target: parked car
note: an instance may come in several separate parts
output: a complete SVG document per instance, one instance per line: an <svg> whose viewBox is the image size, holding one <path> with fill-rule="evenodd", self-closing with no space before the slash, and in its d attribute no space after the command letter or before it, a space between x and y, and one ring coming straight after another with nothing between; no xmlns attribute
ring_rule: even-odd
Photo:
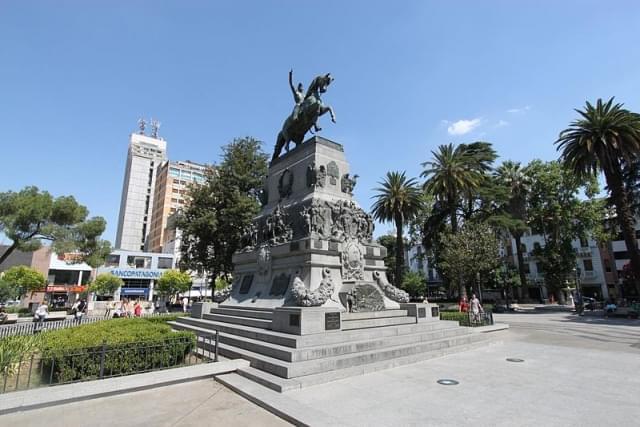
<svg viewBox="0 0 640 427"><path fill-rule="evenodd" d="M597 303L597 302L595 298L587 297L583 297L583 302L584 308L592 311L596 309Z"/></svg>

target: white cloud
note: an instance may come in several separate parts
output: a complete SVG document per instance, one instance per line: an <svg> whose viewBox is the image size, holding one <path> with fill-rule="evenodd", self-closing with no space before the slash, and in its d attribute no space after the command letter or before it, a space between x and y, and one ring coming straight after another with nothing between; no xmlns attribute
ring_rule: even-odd
<svg viewBox="0 0 640 427"><path fill-rule="evenodd" d="M448 126L447 130L450 135L462 135L466 134L470 132L476 128L481 124L481 118L475 118L470 120L461 120L454 122L449 126Z"/></svg>
<svg viewBox="0 0 640 427"><path fill-rule="evenodd" d="M508 113L514 114L523 113L530 110L531 108L531 106L527 105L521 108L512 108L505 111Z"/></svg>
<svg viewBox="0 0 640 427"><path fill-rule="evenodd" d="M497 128L509 126L510 123L507 121L503 120L499 120L495 126Z"/></svg>

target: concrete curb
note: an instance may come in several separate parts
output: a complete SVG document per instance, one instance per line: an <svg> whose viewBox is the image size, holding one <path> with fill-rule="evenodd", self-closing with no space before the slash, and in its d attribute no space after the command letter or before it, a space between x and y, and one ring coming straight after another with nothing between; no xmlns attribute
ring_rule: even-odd
<svg viewBox="0 0 640 427"><path fill-rule="evenodd" d="M0 415L14 412L23 411L113 395L138 391L161 386L207 378L211 378L215 375L234 372L240 368L249 367L249 362L239 359L208 363L178 368L174 368L146 373L56 386L45 387L8 393L0 395Z"/></svg>
<svg viewBox="0 0 640 427"><path fill-rule="evenodd" d="M510 329L508 324L498 323L496 323L493 325L477 327L474 327L473 330L478 333L487 333L501 331Z"/></svg>

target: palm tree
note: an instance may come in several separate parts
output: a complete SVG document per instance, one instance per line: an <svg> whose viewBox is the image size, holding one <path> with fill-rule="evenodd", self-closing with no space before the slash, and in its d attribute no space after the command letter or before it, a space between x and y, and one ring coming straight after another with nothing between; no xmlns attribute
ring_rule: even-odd
<svg viewBox="0 0 640 427"><path fill-rule="evenodd" d="M629 255L635 279L636 292L640 293L640 251L638 250L634 227L634 218L630 194L625 187L623 164L630 164L637 160L640 152L640 116L623 108L623 104L613 103L614 97L607 102L598 99L595 106L587 102L584 110L575 110L581 117L571 123L569 127L561 132L556 142L558 150L562 150L561 161L577 175L583 177L595 175L600 172L604 173L607 184Z"/></svg>
<svg viewBox="0 0 640 427"><path fill-rule="evenodd" d="M402 285L402 276L404 265L404 250L403 229L405 224L412 219L420 212L422 205L421 192L415 178L407 179L405 172L395 172L388 172L384 181L379 183L381 187L374 189L378 193L373 197L375 201L372 208L372 214L376 220L383 222L394 222L396 227L396 257L395 270L396 286Z"/></svg>
<svg viewBox="0 0 640 427"><path fill-rule="evenodd" d="M432 151L433 159L421 164L425 168L420 177L428 178L424 184L425 191L433 195L448 211L452 232L457 232L458 226L458 210L465 197L468 203L466 216L470 216L473 210L473 195L485 180L487 171L491 169L491 164L496 156L495 152L491 147L491 143L477 142L472 144L461 144L454 148L453 144L439 146L437 151Z"/></svg>
<svg viewBox="0 0 640 427"><path fill-rule="evenodd" d="M520 280L522 289L526 288L526 273L524 267L523 250L522 252L521 241L522 236L527 229L526 224L526 208L527 196L530 186L530 179L526 172L526 168L522 168L520 163L509 160L502 163L495 172L494 176L498 183L509 191L509 196L504 207L504 211L509 217L506 226L516 243L516 250Z"/></svg>

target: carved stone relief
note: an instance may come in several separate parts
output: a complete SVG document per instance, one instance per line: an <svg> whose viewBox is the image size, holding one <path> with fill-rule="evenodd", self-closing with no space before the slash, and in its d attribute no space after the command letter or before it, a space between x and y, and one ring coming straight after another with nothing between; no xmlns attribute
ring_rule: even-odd
<svg viewBox="0 0 640 427"><path fill-rule="evenodd" d="M339 178L340 174L339 169L336 163L337 162L332 161L331 162L327 164L327 174L330 178L329 182L333 185L337 185L337 179Z"/></svg>
<svg viewBox="0 0 640 427"><path fill-rule="evenodd" d="M288 288L290 280L290 275L283 273L279 274L281 275L276 276L273 280L269 295L274 296L281 296L285 294Z"/></svg>
<svg viewBox="0 0 640 427"><path fill-rule="evenodd" d="M308 229L312 237L340 242L350 239L354 239L363 242L367 242L371 241L374 228L373 219L355 204L354 202L346 200L340 200L333 202L314 199L311 206L301 211L300 215L304 220L304 229L305 235Z"/></svg>
<svg viewBox="0 0 640 427"><path fill-rule="evenodd" d="M355 280L364 280L364 253L357 241L351 240L344 245L342 253L342 281Z"/></svg>
<svg viewBox="0 0 640 427"><path fill-rule="evenodd" d="M342 176L341 181L341 191L348 194L352 195L353 194L353 190L355 186L357 181L358 175L354 175L351 179L348 173Z"/></svg>
<svg viewBox="0 0 640 427"><path fill-rule="evenodd" d="M353 300L351 310L354 312L359 312L380 311L385 309L383 297L379 290L371 284L362 283L355 286L351 293Z"/></svg>
<svg viewBox="0 0 640 427"><path fill-rule="evenodd" d="M292 289L292 295L295 299L298 306L303 306L307 307L316 306L320 306L330 299L334 291L334 285L331 276L330 269L325 267L322 271L323 278L317 290L311 291L297 275L294 279Z"/></svg>
<svg viewBox="0 0 640 427"><path fill-rule="evenodd" d="M287 198L291 195L292 191L294 176L292 172L287 168L281 173L278 183L278 191L281 199Z"/></svg>
<svg viewBox="0 0 640 427"><path fill-rule="evenodd" d="M326 168L324 165L320 165L317 171L316 176L316 185L319 187L324 187L327 173Z"/></svg>
<svg viewBox="0 0 640 427"><path fill-rule="evenodd" d="M409 294L401 289L397 288L392 285L385 279L384 275L377 271L372 274L374 279L378 285L382 290L387 297L392 300L401 303L409 303Z"/></svg>
<svg viewBox="0 0 640 427"><path fill-rule="evenodd" d="M267 245L263 245L258 249L257 260L257 273L261 276L265 276L269 274L271 267L271 256L270 247Z"/></svg>
<svg viewBox="0 0 640 427"><path fill-rule="evenodd" d="M317 182L317 177L318 171L316 167L315 162L311 162L307 168L306 175L306 183L307 187L314 188Z"/></svg>

